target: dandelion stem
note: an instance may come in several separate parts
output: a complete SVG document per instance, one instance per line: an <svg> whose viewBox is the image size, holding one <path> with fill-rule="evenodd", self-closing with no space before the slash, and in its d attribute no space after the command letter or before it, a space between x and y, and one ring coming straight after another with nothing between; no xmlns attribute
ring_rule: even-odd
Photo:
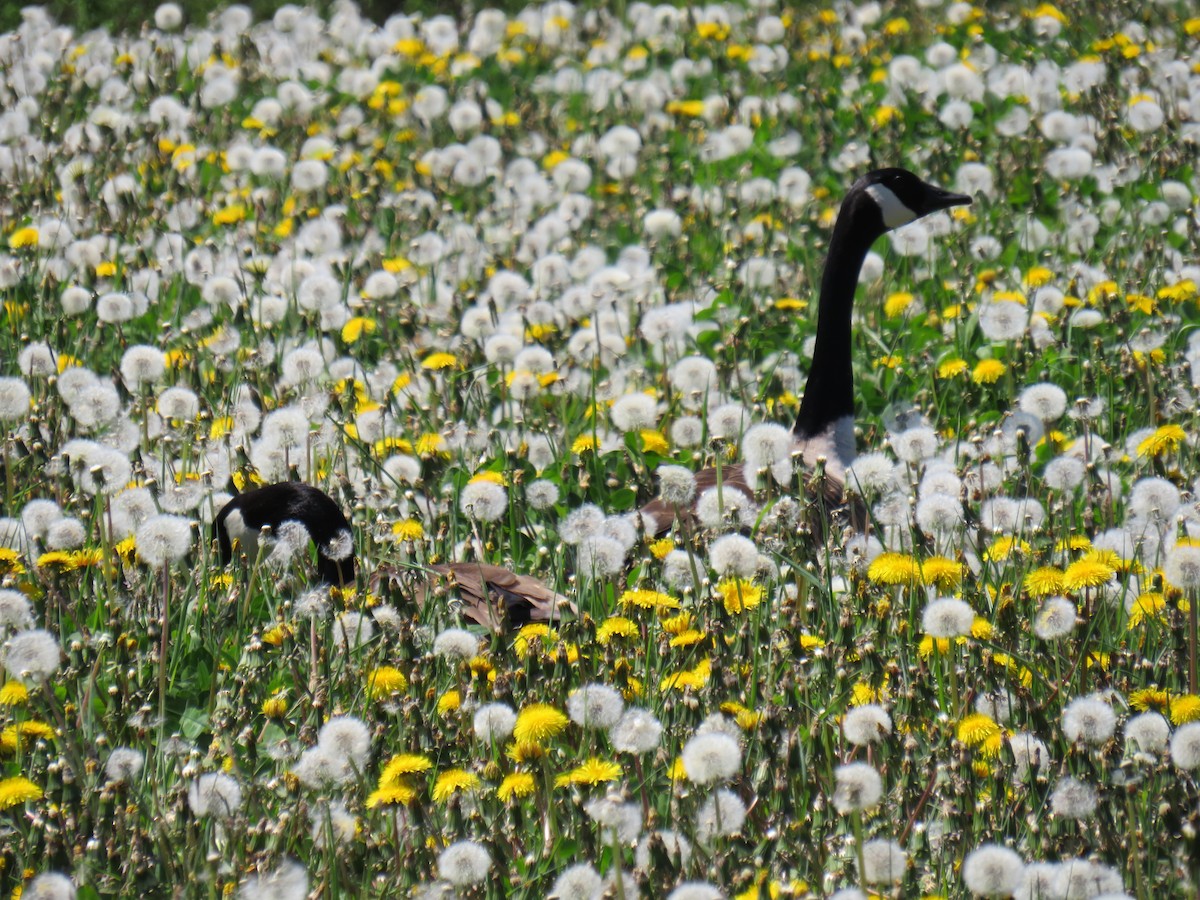
<svg viewBox="0 0 1200 900"><path fill-rule="evenodd" d="M159 728L164 727L165 717L167 682L167 660L169 624L170 570L168 565L162 565L162 614L159 655L159 676L158 681L159 703Z"/></svg>
<svg viewBox="0 0 1200 900"><path fill-rule="evenodd" d="M1198 632L1200 632L1200 611L1197 607L1197 596L1191 596L1188 602L1189 607L1188 618L1189 628L1188 632L1189 650L1189 692L1194 695L1200 692L1200 679L1198 679L1197 647L1198 643Z"/></svg>

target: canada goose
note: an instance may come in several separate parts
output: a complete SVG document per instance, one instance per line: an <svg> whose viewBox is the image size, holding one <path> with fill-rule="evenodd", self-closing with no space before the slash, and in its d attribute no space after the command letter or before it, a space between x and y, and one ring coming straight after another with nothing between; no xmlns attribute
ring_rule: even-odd
<svg viewBox="0 0 1200 900"><path fill-rule="evenodd" d="M973 202L970 196L946 191L901 168L883 168L864 175L849 190L840 208L829 244L821 282L815 348L805 391L793 430L794 451L811 471L822 457L825 461L823 483L817 489L818 513L842 503L845 469L855 457L854 426L854 389L851 348L851 324L853 301L862 265L873 242L887 232L936 211ZM676 514L676 508L659 497L641 508L646 530L660 535L669 531ZM732 489L752 497L754 493L740 465L723 466L718 475L723 489ZM706 469L696 474L696 497L719 482L717 469Z"/></svg>
<svg viewBox="0 0 1200 900"><path fill-rule="evenodd" d="M244 552L252 557L257 553L260 534L263 527L271 527L274 542L284 535L288 524L299 524L317 546L319 577L330 585L343 585L353 582L355 569L353 535L348 521L335 501L317 488L292 481L270 485L243 493L229 501L218 514L213 524L213 537L218 543L222 561L226 565L232 558L232 540L238 540Z"/></svg>

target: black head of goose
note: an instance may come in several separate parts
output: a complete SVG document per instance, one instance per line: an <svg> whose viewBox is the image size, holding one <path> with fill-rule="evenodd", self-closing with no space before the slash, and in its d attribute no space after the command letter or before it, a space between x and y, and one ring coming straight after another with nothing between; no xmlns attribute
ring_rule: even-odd
<svg viewBox="0 0 1200 900"><path fill-rule="evenodd" d="M821 281L814 353L800 408L793 430L796 452L810 469L822 458L826 461L820 495L824 506L841 504L845 469L855 457L854 428L854 387L852 363L851 327L854 296L863 263L872 244L885 233L936 211L972 203L972 198L925 182L908 170L893 167L870 171L852 185L841 205L829 243ZM678 510L660 498L641 508L647 531L662 534L669 530ZM723 489L732 489L753 496L753 490L740 465L722 467L719 478ZM696 475L697 497L718 483L718 470L703 470Z"/></svg>
<svg viewBox="0 0 1200 900"><path fill-rule="evenodd" d="M269 527L275 536L282 534L286 525L297 522L316 545L318 557L318 574L322 581L337 586L354 582L355 565L353 536L349 522L335 501L317 488L294 482L283 482L244 492L228 502L217 515L213 527L213 538L217 541L223 563L228 564L233 556L232 541L237 540L246 554L253 557L257 552L262 529Z"/></svg>

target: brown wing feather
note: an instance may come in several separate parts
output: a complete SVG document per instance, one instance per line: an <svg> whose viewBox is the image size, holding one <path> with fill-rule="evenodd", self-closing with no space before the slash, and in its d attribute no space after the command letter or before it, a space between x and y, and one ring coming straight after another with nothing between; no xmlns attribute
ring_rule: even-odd
<svg viewBox="0 0 1200 900"><path fill-rule="evenodd" d="M811 477L806 483L807 491L817 502L813 503L812 525L823 535L830 514L844 504L848 505L851 524L859 531L866 527L866 511L860 498L852 496L847 504L841 474L827 471L818 479ZM720 468L705 468L695 474L697 499L707 490L717 486L719 480L723 490L736 490L753 500L755 491L748 485L742 465L728 465ZM659 498L655 498L640 508L647 532L659 537L669 532L676 519L676 508ZM691 527L695 524L695 503L679 510L680 517Z"/></svg>
<svg viewBox="0 0 1200 900"><path fill-rule="evenodd" d="M566 613L575 614L578 610L567 597L554 591L532 576L518 574L502 567L484 563L459 563L437 564L430 567L448 587L456 591L462 602L460 611L466 618L498 632L503 631L508 624L523 624L530 621L548 621L561 619ZM420 599L424 600L429 594L426 589Z"/></svg>

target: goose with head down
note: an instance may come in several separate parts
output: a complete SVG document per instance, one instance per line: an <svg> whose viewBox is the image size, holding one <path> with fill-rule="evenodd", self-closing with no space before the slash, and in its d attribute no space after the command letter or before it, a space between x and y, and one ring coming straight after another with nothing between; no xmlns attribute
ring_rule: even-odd
<svg viewBox="0 0 1200 900"><path fill-rule="evenodd" d="M936 211L972 203L972 197L942 189L901 168L884 168L867 173L851 187L841 205L829 244L821 281L814 353L804 394L794 427L792 453L810 471L820 473L813 505L821 522L831 509L842 504L846 469L855 457L854 420L854 385L851 345L853 301L863 263L872 244L885 233ZM723 491L735 491L752 498L754 481L739 464L696 472L696 497L719 485ZM647 533L666 534L678 515L693 516L695 506L682 508L659 497L641 508Z"/></svg>

